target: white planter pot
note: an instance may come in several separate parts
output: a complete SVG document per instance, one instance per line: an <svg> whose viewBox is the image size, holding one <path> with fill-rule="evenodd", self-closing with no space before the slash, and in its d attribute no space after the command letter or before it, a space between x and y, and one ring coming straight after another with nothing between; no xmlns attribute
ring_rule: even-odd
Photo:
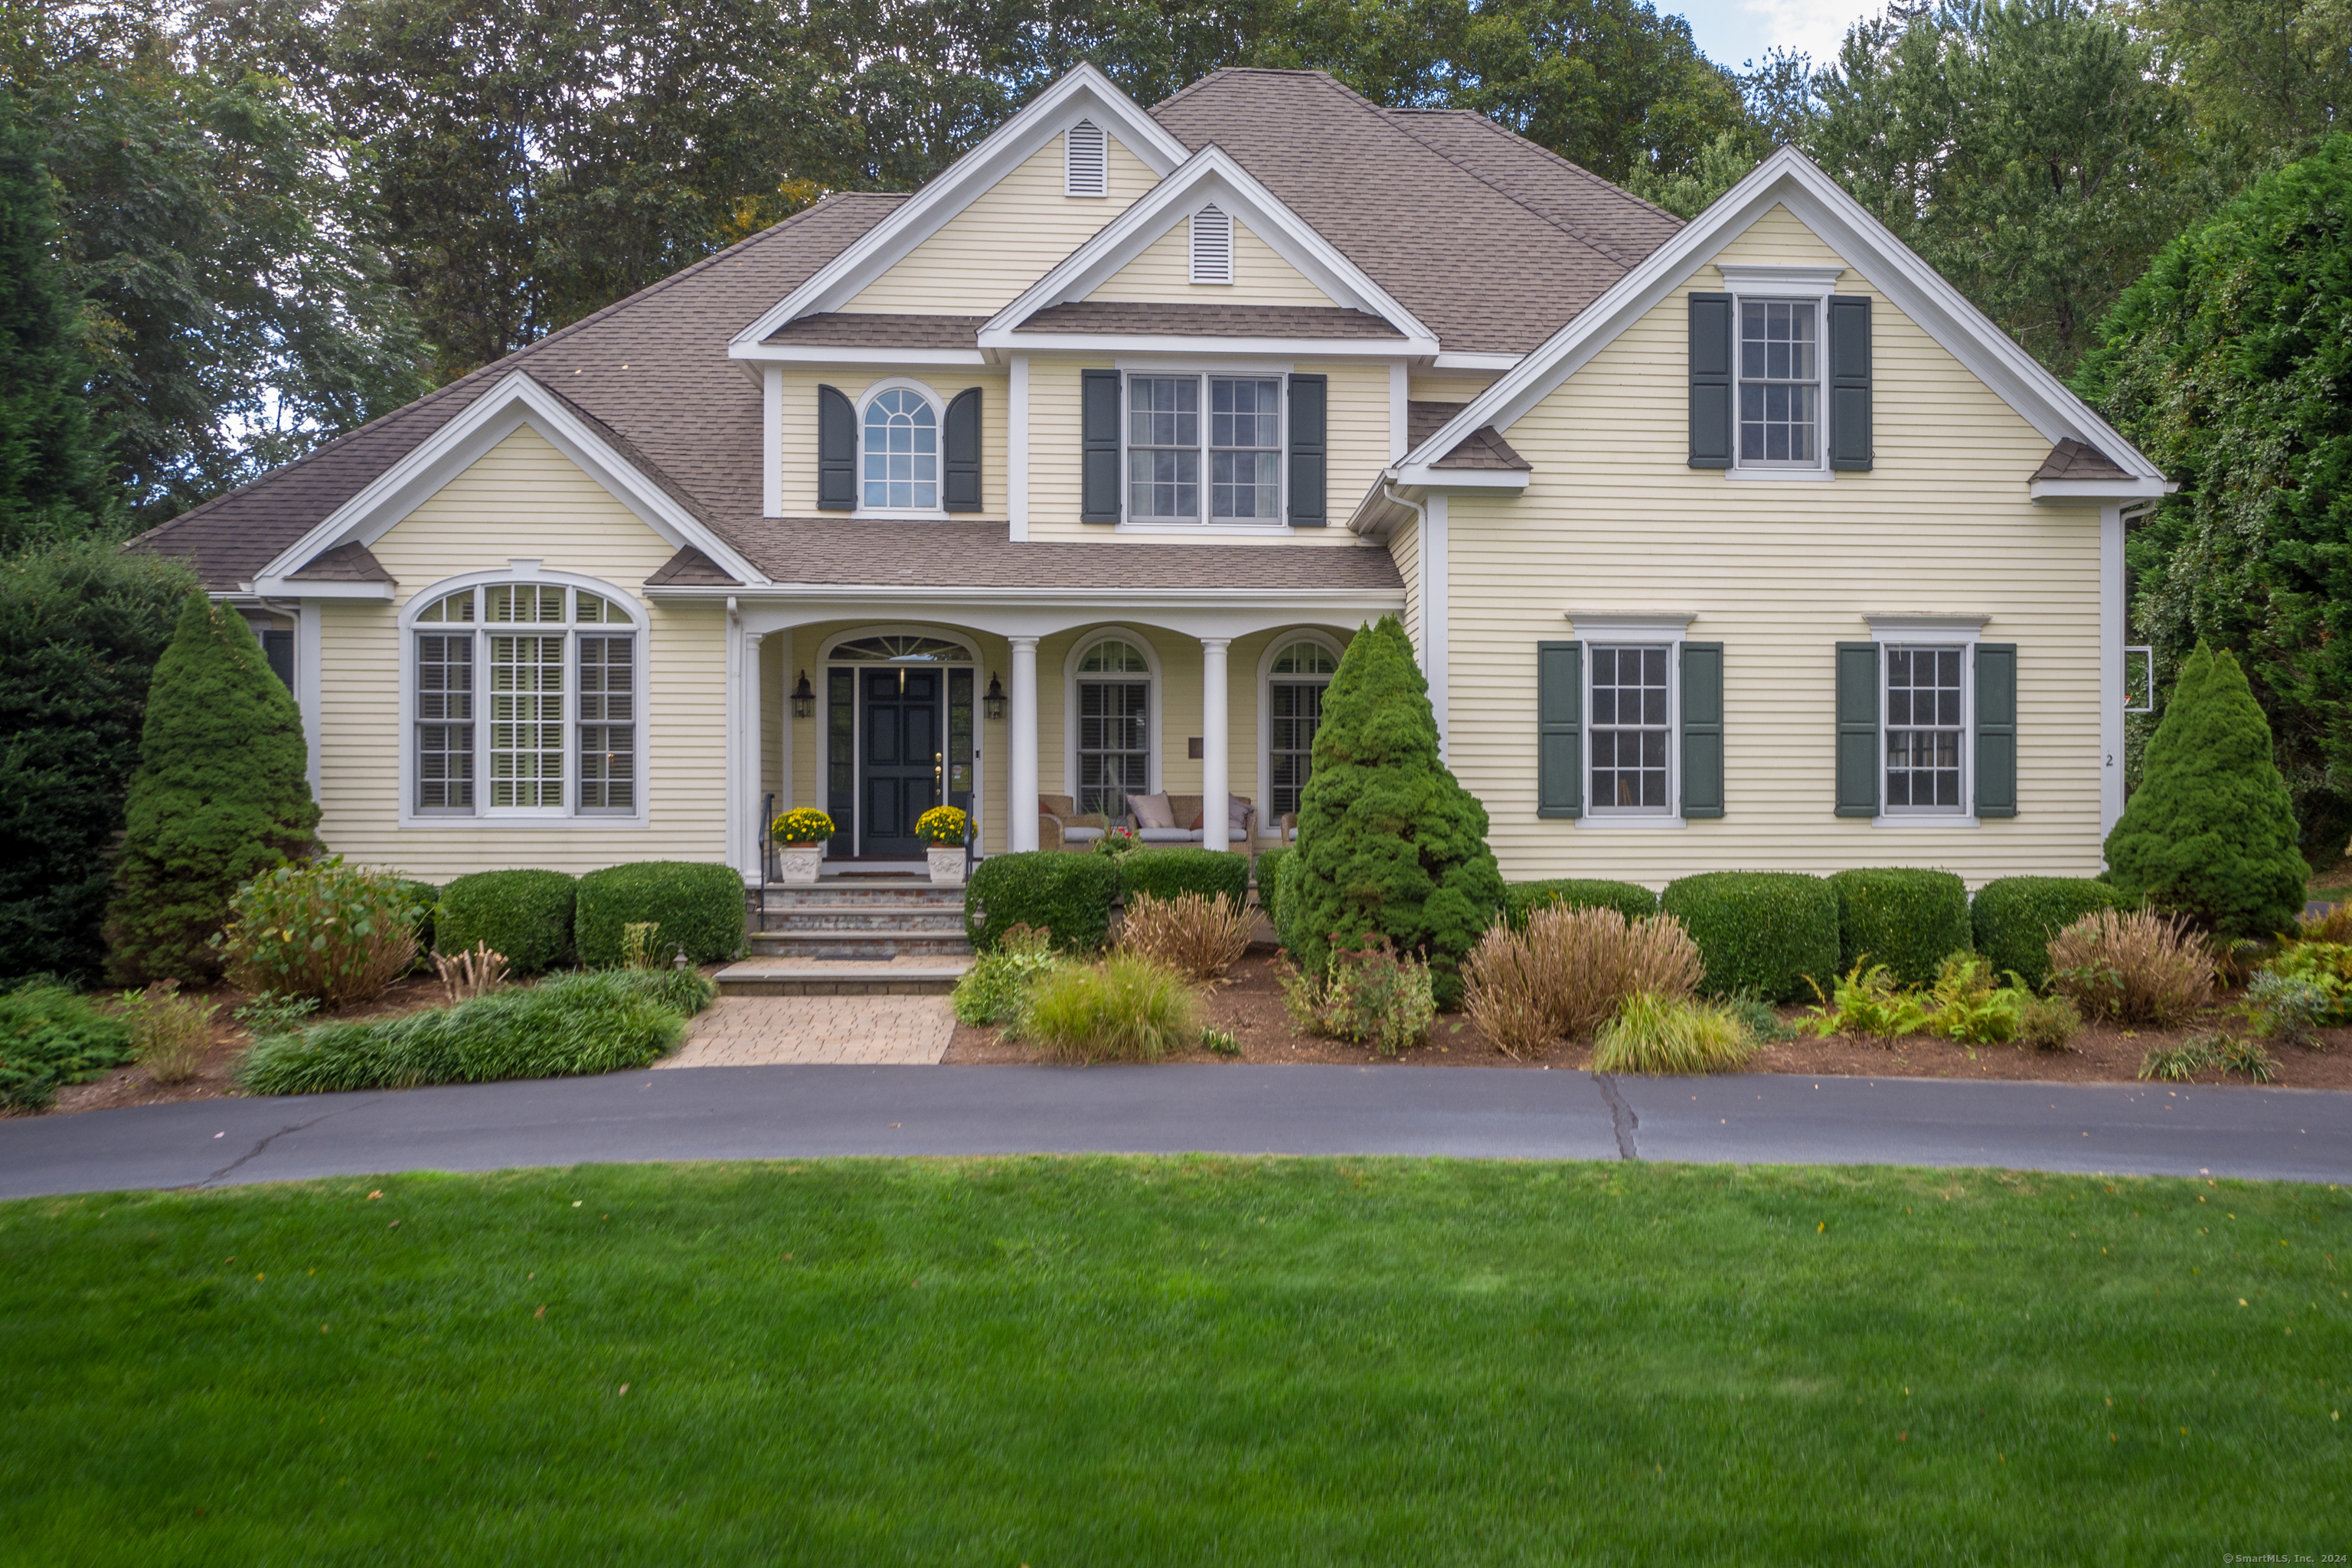
<svg viewBox="0 0 2352 1568"><path fill-rule="evenodd" d="M926 850L930 880L936 885L961 886L964 881L965 850L960 847L931 847Z"/></svg>
<svg viewBox="0 0 2352 1568"><path fill-rule="evenodd" d="M780 879L785 884L814 884L818 880L819 868L824 851L820 845L798 846L787 845L779 849Z"/></svg>

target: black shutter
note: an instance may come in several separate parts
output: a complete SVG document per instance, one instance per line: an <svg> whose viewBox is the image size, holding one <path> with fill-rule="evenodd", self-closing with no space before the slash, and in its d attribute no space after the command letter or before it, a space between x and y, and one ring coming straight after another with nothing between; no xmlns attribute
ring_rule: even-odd
<svg viewBox="0 0 2352 1568"><path fill-rule="evenodd" d="M268 667L291 693L294 683L295 638L292 630L265 629L259 636Z"/></svg>
<svg viewBox="0 0 2352 1568"><path fill-rule="evenodd" d="M1542 641L1538 643L1538 816L1542 818L1575 818L1581 815L1581 643L1578 641Z"/></svg>
<svg viewBox="0 0 2352 1568"><path fill-rule="evenodd" d="M1835 816L1872 818L1878 815L1882 750L1880 731L1880 650L1876 642L1841 642L1836 645L1836 681Z"/></svg>
<svg viewBox="0 0 2352 1568"><path fill-rule="evenodd" d="M833 386L818 386L819 423L818 510L832 511L854 510L856 503L856 415L847 397Z"/></svg>
<svg viewBox="0 0 2352 1568"><path fill-rule="evenodd" d="M1866 471L1873 467L1871 300L1866 297L1832 297L1828 302L1828 348L1830 366L1830 468L1834 470Z"/></svg>
<svg viewBox="0 0 2352 1568"><path fill-rule="evenodd" d="M1082 477L1081 521L1092 523L1117 523L1120 518L1118 458L1120 410L1120 375L1116 369L1087 369L1082 372Z"/></svg>
<svg viewBox="0 0 2352 1568"><path fill-rule="evenodd" d="M1294 527L1325 527L1328 522L1327 479L1327 427L1328 378L1320 374L1292 374L1288 379L1288 476L1287 522Z"/></svg>
<svg viewBox="0 0 2352 1568"><path fill-rule="evenodd" d="M1733 465L1733 371L1732 297L1727 294L1694 292L1688 296L1689 466L1697 468L1728 468Z"/></svg>
<svg viewBox="0 0 2352 1568"><path fill-rule="evenodd" d="M1975 649L1975 815L1979 817L2013 817L2018 814L2017 762L2016 645L1979 643Z"/></svg>
<svg viewBox="0 0 2352 1568"><path fill-rule="evenodd" d="M947 406L942 435L943 464L942 510L950 512L974 512L982 510L982 389L973 386L959 394Z"/></svg>
<svg viewBox="0 0 2352 1568"><path fill-rule="evenodd" d="M1723 645L1718 642L1685 642L1681 648L1681 816L1685 819L1719 818L1724 816L1724 737Z"/></svg>

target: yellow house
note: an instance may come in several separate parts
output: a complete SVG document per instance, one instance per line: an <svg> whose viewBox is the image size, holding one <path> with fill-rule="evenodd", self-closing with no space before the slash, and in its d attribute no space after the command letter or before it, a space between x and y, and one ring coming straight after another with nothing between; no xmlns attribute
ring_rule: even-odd
<svg viewBox="0 0 2352 1568"><path fill-rule="evenodd" d="M2121 804L2124 528L2165 485L2152 466L1802 157L1785 149L1687 226L1472 113L1382 110L1314 72L1222 70L1148 111L1081 66L914 195L841 195L152 531L142 546L186 557L276 645L305 719L324 839L337 851L434 880L484 868L721 859L759 879L765 821L793 805L832 814L834 869L912 866L915 816L942 800L970 808L985 854L1064 842L1073 816L1133 816L1231 848L1276 844L1307 778L1322 689L1356 626L1398 614L1419 651L1452 768L1486 804L1506 877L1612 876L1655 884L1696 869L1933 864L1966 876L2091 872Z"/></svg>

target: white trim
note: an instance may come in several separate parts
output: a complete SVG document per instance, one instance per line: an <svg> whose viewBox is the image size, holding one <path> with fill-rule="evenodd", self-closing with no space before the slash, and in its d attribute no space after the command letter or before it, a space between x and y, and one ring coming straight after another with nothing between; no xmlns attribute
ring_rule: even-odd
<svg viewBox="0 0 2352 1568"><path fill-rule="evenodd" d="M782 365L771 363L761 367L762 395L761 474L762 478L762 516L768 518L783 517L782 479L783 396Z"/></svg>
<svg viewBox="0 0 2352 1568"><path fill-rule="evenodd" d="M1570 611L1564 612L1573 637L1581 640L1617 640L1638 641L1664 637L1676 642L1683 641L1689 625L1699 616L1694 612Z"/></svg>
<svg viewBox="0 0 2352 1568"><path fill-rule="evenodd" d="M1435 354L1438 340L1410 311L1213 142L1204 147L1150 192L1134 203L982 327L977 341L983 351L1038 346L1032 336L1013 331L1034 312L1055 304L1083 300L1174 226L1211 204L1249 230L1336 303L1378 315L1401 331L1407 342L1382 345L1388 353Z"/></svg>
<svg viewBox="0 0 2352 1568"><path fill-rule="evenodd" d="M734 336L730 357L747 357L739 351L756 346L782 325L801 316L837 310L1010 173L1081 118L1099 125L1156 174L1165 176L1186 162L1188 151L1091 63L1080 63L785 297Z"/></svg>
<svg viewBox="0 0 2352 1568"><path fill-rule="evenodd" d="M1015 634L1008 637L1011 685L1008 693L1007 798L1008 802L1007 847L1013 852L1034 851L1039 844L1037 816L1039 798L1038 713L1036 672L1037 636Z"/></svg>
<svg viewBox="0 0 2352 1568"><path fill-rule="evenodd" d="M1584 805L1570 824L1579 831L1684 828L1681 790L1681 660L1688 625L1696 616L1675 614L1603 614L1571 619L1576 640L1581 645L1580 710L1584 716L1579 749L1579 796ZM1601 807L1593 787L1593 651L1596 644L1643 648L1664 647L1667 654L1667 759L1664 805L1659 808Z"/></svg>
<svg viewBox="0 0 2352 1568"><path fill-rule="evenodd" d="M1935 633L1968 634L1967 640L1975 641L1974 635L1992 618L1983 613L1884 611L1864 613L1863 618L1874 632L1874 640L1885 641L1889 635L1906 637L1923 636L1923 640L1944 640Z"/></svg>
<svg viewBox="0 0 2352 1568"><path fill-rule="evenodd" d="M2123 479L2037 479L2030 485L2030 497L2036 501L2075 501L2107 499L2134 500L2160 498L2179 489L2178 482L2142 478Z"/></svg>
<svg viewBox="0 0 2352 1568"><path fill-rule="evenodd" d="M529 425L675 549L692 545L740 582L764 584L768 579L720 538L616 452L525 371L508 374L273 560L256 578L256 591L269 596L304 597L310 588L330 586L287 582L287 576L326 551L352 542L370 546L406 516L522 426Z"/></svg>
<svg viewBox="0 0 2352 1568"><path fill-rule="evenodd" d="M1433 489L1503 489L1524 491L1531 484L1531 471L1524 469L1438 469L1425 463L1402 465L1390 470L1388 477L1397 483Z"/></svg>
<svg viewBox="0 0 2352 1568"><path fill-rule="evenodd" d="M295 617L294 695L299 710L308 751L306 773L314 802L321 802L323 729L322 699L323 606L316 598L299 601Z"/></svg>
<svg viewBox="0 0 2352 1568"><path fill-rule="evenodd" d="M1837 282L1847 269L1843 267L1727 263L1716 264L1727 292L1813 298L1824 300L1833 293Z"/></svg>
<svg viewBox="0 0 2352 1568"><path fill-rule="evenodd" d="M1025 352L1008 355L1006 489L1009 539L1013 542L1025 542L1029 535L1031 385L1031 358Z"/></svg>
<svg viewBox="0 0 2352 1568"><path fill-rule="evenodd" d="M1255 688L1257 713L1255 837L1279 838L1278 817L1272 796L1271 761L1271 687L1276 678L1272 668L1279 653L1300 641L1312 642L1332 655L1335 663L1344 656L1344 644L1335 635L1320 627L1304 626L1275 630L1258 659ZM1295 684L1319 682L1328 689L1330 675L1283 678Z"/></svg>
<svg viewBox="0 0 2352 1568"><path fill-rule="evenodd" d="M1390 441L1389 462L1395 463L1402 460L1409 449L1409 420L1410 380L1408 368L1402 361L1391 363L1390 369Z"/></svg>
<svg viewBox="0 0 2352 1568"><path fill-rule="evenodd" d="M1526 356L1515 353L1457 352L1440 352L1431 360L1433 370L1507 371L1517 366Z"/></svg>
<svg viewBox="0 0 2352 1568"><path fill-rule="evenodd" d="M730 352L731 358L749 363L774 363L926 367L978 367L993 363L990 355L970 349L852 346L794 342L783 344L760 344Z"/></svg>
<svg viewBox="0 0 2352 1568"><path fill-rule="evenodd" d="M1415 559L1422 580L1419 619L1423 633L1423 664L1439 740L1441 761L1450 761L1450 575L1448 497L1443 492L1434 492L1423 503Z"/></svg>
<svg viewBox="0 0 2352 1568"><path fill-rule="evenodd" d="M1870 821L1874 827L1906 829L1922 827L1980 826L1974 795L1976 755L1976 672L1973 654L1982 627L1990 617L1979 615L1927 613L1876 612L1864 615L1880 651L1875 679L1878 716L1877 786L1880 811ZM1921 810L1890 811L1886 803L1885 749L1887 684L1885 648L1889 645L1961 647L1966 653L1961 665L1962 680L1961 751L1959 773L1962 800L1959 811Z"/></svg>
<svg viewBox="0 0 2352 1568"><path fill-rule="evenodd" d="M925 382L903 376L889 376L869 383L853 400L856 434L856 487L852 517L871 520L945 521L950 517L943 506L945 473L945 416L948 400L936 389ZM929 508L867 507L865 499L866 453L865 444L867 408L874 399L890 390L913 390L929 405L933 415L935 434L933 489L936 504Z"/></svg>
<svg viewBox="0 0 2352 1568"><path fill-rule="evenodd" d="M1731 336L1732 464L1724 473L1727 479L1829 482L1835 477L1828 463L1832 440L1827 301L1843 268L1725 265L1717 268L1731 287ZM1816 393L1813 425L1815 457L1811 461L1740 457L1740 391L1745 384L1742 308L1752 297L1757 303L1808 304L1813 311L1814 374L1809 384ZM1732 281L1735 277L1750 281L1756 292L1743 294ZM1769 378L1760 378L1757 384L1771 384ZM1779 384L1803 385L1792 379Z"/></svg>
<svg viewBox="0 0 2352 1568"><path fill-rule="evenodd" d="M1164 669L1158 649L1145 634L1123 625L1088 626L1078 633L1066 657L1063 683L1065 702L1063 788L1058 794L1077 797L1078 664L1084 653L1100 641L1116 637L1136 647L1145 658L1150 689L1147 700L1147 794L1164 793L1162 729L1166 690Z"/></svg>
<svg viewBox="0 0 2352 1568"><path fill-rule="evenodd" d="M1727 482L1777 482L1832 483L1838 479L1838 473L1824 467L1746 468L1737 466L1720 472Z"/></svg>
<svg viewBox="0 0 2352 1568"><path fill-rule="evenodd" d="M749 807L761 798L761 761L762 753L761 648L764 635L745 630L739 613L730 613L728 626L730 666L727 805L730 859L748 884L760 880L763 868L761 862L761 826Z"/></svg>
<svg viewBox="0 0 2352 1568"><path fill-rule="evenodd" d="M299 578L267 577L252 584L257 596L294 597L309 600L331 599L391 601L394 596L395 584L388 582L312 581Z"/></svg>
<svg viewBox="0 0 2352 1568"><path fill-rule="evenodd" d="M1228 286L1235 282L1234 221L1232 216L1212 203L1193 210L1188 221L1188 282L1194 285Z"/></svg>
<svg viewBox="0 0 2352 1568"><path fill-rule="evenodd" d="M861 624L830 634L820 641L813 666L815 698L817 808L830 813L829 769L831 688L829 674L834 654L843 643L880 636L909 636L933 637L960 645L966 652L974 675L974 751L979 752L982 669L979 645L971 636L949 626L915 623ZM851 737L852 745L850 822L835 824L836 841L846 838L846 855L858 854L862 798L859 763L864 735L862 689L853 681ZM906 664L944 669L957 667L931 660L845 660L845 668L859 669ZM982 796L976 755L973 820L977 824ZM946 690L941 691L942 749L947 731Z"/></svg>
<svg viewBox="0 0 2352 1568"><path fill-rule="evenodd" d="M2125 507L2112 504L2101 508L2099 540L2098 609L2100 679L2099 722L2101 841L2103 845L2125 809L2126 698L2127 623ZM2151 697L2154 669L2150 657Z"/></svg>
<svg viewBox="0 0 2352 1568"><path fill-rule="evenodd" d="M992 353L1055 351L1096 356L1106 354L1182 355L1203 359L1239 356L1284 359L1394 361L1413 352L1409 342L1395 338L1333 339L1266 337L1226 337L1174 333L1054 332L1020 328L1005 335ZM970 363L990 363L988 354L973 354Z"/></svg>
<svg viewBox="0 0 2352 1568"><path fill-rule="evenodd" d="M1287 416L1290 367L1244 363L1223 365L1166 362L1115 361L1119 377L1119 520L1114 527L1115 533L1162 537L1244 536L1285 537L1292 531L1287 521L1288 426ZM1133 497L1129 458L1132 419L1127 395L1136 376L1197 380L1198 458L1197 510L1191 521L1176 516L1133 519L1128 510ZM1218 521L1212 517L1213 458L1210 379L1277 381L1276 506L1272 518Z"/></svg>

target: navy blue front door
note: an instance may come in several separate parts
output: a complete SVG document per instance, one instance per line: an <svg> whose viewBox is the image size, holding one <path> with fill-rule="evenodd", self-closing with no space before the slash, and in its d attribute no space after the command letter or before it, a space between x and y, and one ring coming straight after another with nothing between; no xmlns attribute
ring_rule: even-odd
<svg viewBox="0 0 2352 1568"><path fill-rule="evenodd" d="M942 672L933 668L898 666L862 671L865 687L860 854L869 856L919 858L926 847L916 837L916 824L922 814L940 802L942 742Z"/></svg>

